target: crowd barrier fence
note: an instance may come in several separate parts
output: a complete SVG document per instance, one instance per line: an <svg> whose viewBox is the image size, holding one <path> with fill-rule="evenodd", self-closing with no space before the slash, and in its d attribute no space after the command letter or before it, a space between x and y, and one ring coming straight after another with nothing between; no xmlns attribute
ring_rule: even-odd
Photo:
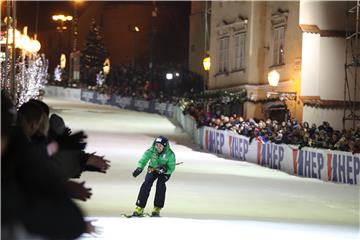
<svg viewBox="0 0 360 240"><path fill-rule="evenodd" d="M163 115L176 121L201 149L217 155L236 160L251 162L266 167L279 170L292 175L320 179L324 181L329 181L348 184L358 184L360 177L360 154L353 154L349 152L313 148L305 147L299 150L297 146L283 144L267 143L259 143L254 139L250 142L250 138L228 131L217 130L209 127L197 128L196 121L189 115L184 115L180 107L169 103L164 103L156 101L149 101L127 97L123 97L115 95L110 96L105 94L101 94L94 91L58 87L54 86L47 86L45 89L46 95L50 96L99 104L116 106L120 108Z"/></svg>

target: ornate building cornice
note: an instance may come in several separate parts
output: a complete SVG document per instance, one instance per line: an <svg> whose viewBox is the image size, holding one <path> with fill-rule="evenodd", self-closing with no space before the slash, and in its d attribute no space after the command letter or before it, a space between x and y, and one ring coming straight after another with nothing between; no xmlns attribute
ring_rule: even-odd
<svg viewBox="0 0 360 240"><path fill-rule="evenodd" d="M279 26L284 26L286 27L288 20L289 11L285 10L278 9L276 12L271 15L271 20L272 28L281 27Z"/></svg>
<svg viewBox="0 0 360 240"><path fill-rule="evenodd" d="M325 100L320 98L322 97L318 96L300 96L301 101L302 101L305 106L309 106L317 108L322 108L343 109L344 107L344 101L338 100ZM357 109L360 109L360 102L355 102L355 105ZM348 102L345 103L348 104ZM350 106L345 106L348 107Z"/></svg>
<svg viewBox="0 0 360 240"><path fill-rule="evenodd" d="M242 32L246 31L248 22L248 19L239 15L233 20L229 21L224 19L218 23L216 27L218 35L221 37L221 36L225 36L229 35L231 31L236 32Z"/></svg>
<svg viewBox="0 0 360 240"><path fill-rule="evenodd" d="M320 34L321 37L339 37L343 38L346 36L346 32L345 31L333 30L321 30L317 25L305 24L299 24L299 26L302 31L302 32L309 33Z"/></svg>

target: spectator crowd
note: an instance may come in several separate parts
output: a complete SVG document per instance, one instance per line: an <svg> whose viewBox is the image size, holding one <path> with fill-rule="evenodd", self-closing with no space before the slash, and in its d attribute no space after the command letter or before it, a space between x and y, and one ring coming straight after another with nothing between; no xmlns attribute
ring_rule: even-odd
<svg viewBox="0 0 360 240"><path fill-rule="evenodd" d="M21 105L18 111L8 96L2 90L1 97L1 207L2 227L1 238L9 240L16 239L76 239L84 233L95 234L98 230L90 221L85 219L84 213L74 200L86 201L92 197L92 189L86 186L84 181L78 181L84 171L89 171L101 173L106 173L111 163L102 156L85 152L87 135L82 131L73 133L71 129L66 126L63 119L55 113L50 114L50 107L42 101L33 99Z"/></svg>
<svg viewBox="0 0 360 240"><path fill-rule="evenodd" d="M207 112L202 104L198 104L191 101L187 101L183 104L183 113L191 115L197 123L198 127L206 126L221 130L225 130L249 137L251 141L255 140L263 143L272 142L279 144L283 143L286 144L296 145L300 148L305 147L322 148L334 150L347 151L354 153L360 153L360 123L357 124L356 128L347 129L341 131L333 129L328 122L324 121L321 125L311 124L307 122L299 122L293 118L280 122L276 120L268 119L255 119L257 118L246 119L236 114L229 115L229 116L217 113Z"/></svg>
<svg viewBox="0 0 360 240"><path fill-rule="evenodd" d="M81 82L81 88L91 89L101 93L114 94L124 97L132 97L147 100L151 100L156 99L160 101L175 101L181 96L191 93L199 92L203 90L203 80L201 76L193 72L188 71L186 67L179 64L163 64L155 65L151 68L147 66L127 64L112 65L109 75L105 76L105 81L101 84L99 84L94 81L89 81L84 78ZM66 82L53 81L53 84L63 86L67 84ZM171 74L171 79L167 79L167 74Z"/></svg>

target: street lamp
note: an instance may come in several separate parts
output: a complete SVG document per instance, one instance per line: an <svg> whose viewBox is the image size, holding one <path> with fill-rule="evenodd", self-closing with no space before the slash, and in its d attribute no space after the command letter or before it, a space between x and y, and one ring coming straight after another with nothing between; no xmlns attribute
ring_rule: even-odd
<svg viewBox="0 0 360 240"><path fill-rule="evenodd" d="M62 14L58 15L53 15L52 18L54 21L60 21L61 25L62 26L58 26L57 29L59 32L63 32L61 31L68 29L66 28L68 27L64 26L64 22L68 21L72 21L73 19L73 17L69 15L67 16L66 16Z"/></svg>
<svg viewBox="0 0 360 240"><path fill-rule="evenodd" d="M15 29L15 46L17 49L20 45L21 43L20 39L21 41L21 34L19 30ZM8 33L8 43L9 45L13 43L14 36L14 32L13 28L9 28ZM5 42L5 39L4 40Z"/></svg>
<svg viewBox="0 0 360 240"><path fill-rule="evenodd" d="M172 80L173 78L173 74L171 73L166 73L166 79L168 80Z"/></svg>
<svg viewBox="0 0 360 240"><path fill-rule="evenodd" d="M209 71L210 69L211 64L210 60L210 56L208 55L206 55L203 60L203 66L205 71Z"/></svg>
<svg viewBox="0 0 360 240"><path fill-rule="evenodd" d="M103 66L103 73L106 75L108 75L110 71L110 62L109 58L106 58L104 63Z"/></svg>
<svg viewBox="0 0 360 240"><path fill-rule="evenodd" d="M136 58L137 52L136 53L137 42L137 36L136 38L137 33L141 32L140 31L140 27L136 26L135 26L130 30L133 34L133 64L134 66L136 62Z"/></svg>
<svg viewBox="0 0 360 240"><path fill-rule="evenodd" d="M66 55L65 54L61 54L60 59L60 67L61 69L65 69L66 65Z"/></svg>
<svg viewBox="0 0 360 240"><path fill-rule="evenodd" d="M33 53L35 53L39 51L41 47L41 45L39 41L37 40L37 36L35 33L34 37L35 38L31 40L30 43L30 51Z"/></svg>
<svg viewBox="0 0 360 240"><path fill-rule="evenodd" d="M286 92L270 91L272 92L267 92L267 96L269 99L272 95L276 95L282 101L286 99L287 100L296 100L297 94L296 92ZM273 88L278 86L280 75L276 70L272 70L272 71L268 73L268 79L269 85Z"/></svg>
<svg viewBox="0 0 360 240"><path fill-rule="evenodd" d="M273 87L277 87L278 83L279 83L280 75L276 70L272 70L272 71L268 73L268 81L270 86Z"/></svg>
<svg viewBox="0 0 360 240"><path fill-rule="evenodd" d="M209 72L211 65L210 57L208 53L207 53L203 59L203 67L205 71L205 79L203 79L203 91L207 90L206 89L207 83L209 76Z"/></svg>
<svg viewBox="0 0 360 240"><path fill-rule="evenodd" d="M21 36L21 48L27 50L31 49L30 48L31 39L30 38L27 34L26 32L25 34L25 29L24 27L24 32Z"/></svg>
<svg viewBox="0 0 360 240"><path fill-rule="evenodd" d="M24 27L23 34L19 31L20 30L15 29L15 47L24 51L27 52L35 53L39 51L41 47L41 43L37 40L37 36L35 33L34 38L35 39L30 39L30 38L27 34L27 27ZM13 43L13 32L14 32L12 28L10 28L8 32L8 43L9 45ZM0 44L2 44L6 43L6 38L4 38L0 40Z"/></svg>
<svg viewBox="0 0 360 240"><path fill-rule="evenodd" d="M79 82L80 78L80 51L77 50L78 34L79 17L78 16L78 6L83 1L81 0L74 0L73 3L74 11L73 15L74 15L72 22L72 30L73 38L72 47L72 51L70 54L70 69L69 67L70 75L70 79L73 83L73 85Z"/></svg>

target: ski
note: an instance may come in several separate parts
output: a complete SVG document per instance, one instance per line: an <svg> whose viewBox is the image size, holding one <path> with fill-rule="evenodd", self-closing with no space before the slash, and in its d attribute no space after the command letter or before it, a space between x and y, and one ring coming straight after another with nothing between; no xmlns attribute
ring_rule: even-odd
<svg viewBox="0 0 360 240"><path fill-rule="evenodd" d="M145 213L141 215L140 216L131 214L121 214L120 217L125 218L141 218L156 217L162 217L160 216L152 216L152 215L148 213Z"/></svg>

